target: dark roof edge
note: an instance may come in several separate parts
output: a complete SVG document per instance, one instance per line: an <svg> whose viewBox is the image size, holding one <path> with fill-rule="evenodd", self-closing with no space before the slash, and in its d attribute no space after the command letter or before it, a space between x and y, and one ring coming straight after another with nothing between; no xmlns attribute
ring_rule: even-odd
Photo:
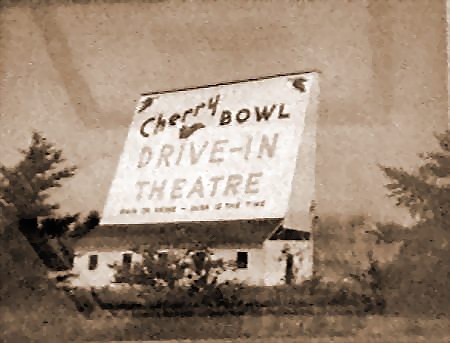
<svg viewBox="0 0 450 343"><path fill-rule="evenodd" d="M282 228L284 220L281 220L274 228L270 233L265 239L265 241L270 239L281 226Z"/></svg>
<svg viewBox="0 0 450 343"><path fill-rule="evenodd" d="M322 72L318 70L312 69L311 70L301 71L283 74L276 74L267 76L252 78L238 80L221 82L221 83L203 85L201 86L194 86L183 88L165 90L148 92L144 93L141 93L141 96L147 96L163 94L179 92L213 87L229 85L246 82L259 81L279 77L288 76L292 76L296 75L305 74L317 73L321 74Z"/></svg>
<svg viewBox="0 0 450 343"><path fill-rule="evenodd" d="M78 247L85 245L87 241L100 239L100 244L104 244L104 240L115 239L124 234L135 238L140 237L145 240L149 239L160 244L174 244L197 243L201 244L204 239L204 244L218 245L229 244L236 245L249 244L253 245L258 242L262 243L270 238L273 233L283 222L283 218L271 218L269 219L247 220L213 221L165 223L166 224L148 224L116 225L106 224L100 225L78 240L76 244ZM167 241L165 237L166 233L174 230L173 242ZM221 237L221 232L226 233Z"/></svg>
<svg viewBox="0 0 450 343"><path fill-rule="evenodd" d="M258 223L258 222L262 223L272 221L282 221L285 219L281 217L280 218L260 218L256 219L226 220L204 221L190 221L168 222L156 223L134 224L100 224L95 228L108 228L112 227L116 228L125 227L136 228L151 227L174 226L180 226L187 225L185 226L199 225L218 224L222 223L227 224L247 222L250 223Z"/></svg>

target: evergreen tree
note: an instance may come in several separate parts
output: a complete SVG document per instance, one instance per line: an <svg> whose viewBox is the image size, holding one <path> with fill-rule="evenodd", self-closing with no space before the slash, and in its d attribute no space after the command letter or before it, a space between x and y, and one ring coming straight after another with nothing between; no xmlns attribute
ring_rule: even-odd
<svg viewBox="0 0 450 343"><path fill-rule="evenodd" d="M74 215L55 216L44 218L39 224L38 229L46 238L58 241L59 249L65 259L72 265L74 257L74 252L72 248L72 243L79 238L83 236L96 227L101 220L97 211L91 211L85 219L81 222L80 222L78 213Z"/></svg>
<svg viewBox="0 0 450 343"><path fill-rule="evenodd" d="M33 220L39 217L46 217L52 215L59 205L55 203L49 203L49 197L48 190L57 187L61 187L61 181L73 176L76 169L76 166L62 167L59 166L65 161L62 157L62 151L55 148L53 144L47 142L45 138L37 132L33 132L32 141L28 149L22 150L23 158L18 164L12 167L7 167L0 164L0 208L5 216L10 220L20 221L21 220Z"/></svg>
<svg viewBox="0 0 450 343"><path fill-rule="evenodd" d="M419 224L429 224L448 232L450 223L450 217L449 213L450 205L450 129L442 134L436 136L442 151L422 154L420 156L424 162L416 173L408 173L402 169L386 167L381 167L385 174L391 181L386 186L390 193L389 196L397 199L397 206L406 207Z"/></svg>
<svg viewBox="0 0 450 343"><path fill-rule="evenodd" d="M23 157L19 163L12 167L0 166L0 208L3 219L9 224L9 230L14 231L14 225L21 231L46 266L52 269L69 269L73 260L73 253L70 242L82 236L99 224L99 214L92 210L82 223L79 219L79 214L62 216L55 213L59 205L49 201L49 191L54 188L61 187L63 180L72 177L76 170L76 166L63 166L65 160L62 156L62 152L38 133L34 131L29 149L21 150Z"/></svg>
<svg viewBox="0 0 450 343"><path fill-rule="evenodd" d="M384 287L391 300L392 306L418 312L429 311L436 313L447 311L450 307L450 297L447 290L450 279L449 267L450 263L449 245L450 235L450 218L449 214L450 198L450 129L436 136L441 151L419 154L423 162L414 174L398 168L381 167L385 174L391 180L386 186L389 192L389 196L397 200L396 205L408 209L416 223L413 227L407 230L396 230L393 225L384 226L380 225L378 229L387 229L381 236L388 236L388 240L401 240L403 244L398 260L384 271Z"/></svg>
<svg viewBox="0 0 450 343"><path fill-rule="evenodd" d="M68 236L72 239L76 239L80 238L85 235L97 226L100 222L100 216L98 212L94 210L95 211L90 211L86 218L85 219L82 223L77 222L74 227L73 230L68 231Z"/></svg>
<svg viewBox="0 0 450 343"><path fill-rule="evenodd" d="M2 248L0 252L1 271L4 276L0 297L4 295L15 297L19 294L30 296L36 294L36 290L48 292L52 299L59 299L58 294L54 293L56 285L48 283L46 268L42 268L43 263L49 270L66 272L71 269L73 261L73 250L70 245L72 241L93 229L99 222L98 212L92 211L83 222L79 222L79 214L62 216L55 213L60 205L50 202L50 190L57 187L61 187L63 180L72 177L77 167L71 166L63 166L65 161L62 157L62 151L56 148L38 133L34 131L29 148L21 151L23 157L21 161L11 168L0 164L0 224L0 229ZM80 311L86 310L80 305L87 301L78 294L63 287L69 297ZM71 274L58 274L57 281L63 281ZM30 254L30 247L35 251L39 260ZM31 294L26 293L28 288Z"/></svg>

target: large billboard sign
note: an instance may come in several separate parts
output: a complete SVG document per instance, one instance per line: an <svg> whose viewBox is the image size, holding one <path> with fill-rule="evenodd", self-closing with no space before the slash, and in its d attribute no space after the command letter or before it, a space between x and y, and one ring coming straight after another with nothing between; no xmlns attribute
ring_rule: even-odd
<svg viewBox="0 0 450 343"><path fill-rule="evenodd" d="M287 210L298 152L300 147L308 108L316 95L317 73L303 73L183 90L146 94L139 100L115 177L112 183L104 210L102 224L132 224L277 218L282 218Z"/></svg>

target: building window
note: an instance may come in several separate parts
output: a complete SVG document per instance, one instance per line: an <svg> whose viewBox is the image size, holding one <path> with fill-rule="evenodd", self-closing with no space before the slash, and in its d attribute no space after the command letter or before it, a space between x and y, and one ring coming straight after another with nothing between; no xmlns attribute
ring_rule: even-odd
<svg viewBox="0 0 450 343"><path fill-rule="evenodd" d="M197 258L201 261L205 261L207 257L207 254L203 251L198 251L200 252L196 252L196 254L195 254Z"/></svg>
<svg viewBox="0 0 450 343"><path fill-rule="evenodd" d="M158 253L158 259L167 259L169 254L170 253L166 250L160 250Z"/></svg>
<svg viewBox="0 0 450 343"><path fill-rule="evenodd" d="M123 268L127 270L129 270L131 266L132 260L132 254L130 253L124 253L122 256L122 260Z"/></svg>
<svg viewBox="0 0 450 343"><path fill-rule="evenodd" d="M98 255L91 255L89 256L89 260L88 269L91 270L95 270L97 268L98 264Z"/></svg>
<svg viewBox="0 0 450 343"><path fill-rule="evenodd" d="M248 252L244 252L241 251L237 252L237 267L240 268L247 268L248 264Z"/></svg>

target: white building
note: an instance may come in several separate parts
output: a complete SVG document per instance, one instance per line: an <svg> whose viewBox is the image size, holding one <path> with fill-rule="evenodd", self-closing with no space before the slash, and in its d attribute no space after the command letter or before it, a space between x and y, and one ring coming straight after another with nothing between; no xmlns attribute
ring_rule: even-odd
<svg viewBox="0 0 450 343"><path fill-rule="evenodd" d="M298 284L312 276L312 238L310 232L289 229L282 226L282 219L242 221L203 223L167 224L162 226L152 225L116 226L100 226L79 241L75 247L76 254L73 271L78 276L72 280L75 287L100 287L114 284L115 275L114 264L130 265L141 260L142 256L137 252L141 246L151 247L157 250L173 250L182 252L197 247L207 247L211 249L215 257L226 262L235 262L236 268L229 269L220 275L219 282L230 281L242 282L249 285L270 286L292 283Z"/></svg>
<svg viewBox="0 0 450 343"><path fill-rule="evenodd" d="M315 196L315 167L318 73L309 72L281 75L195 88L143 94L139 100L107 199L100 226L77 243L73 272L79 275L74 282L78 287L110 285L114 278L113 264L129 266L143 257L136 252L143 246L151 246L153 250L170 249L180 251L197 247L206 247L225 262L235 262L239 268L221 274L221 281L235 280L253 285L271 286L286 283L300 283L312 275L312 230L310 209Z"/></svg>

